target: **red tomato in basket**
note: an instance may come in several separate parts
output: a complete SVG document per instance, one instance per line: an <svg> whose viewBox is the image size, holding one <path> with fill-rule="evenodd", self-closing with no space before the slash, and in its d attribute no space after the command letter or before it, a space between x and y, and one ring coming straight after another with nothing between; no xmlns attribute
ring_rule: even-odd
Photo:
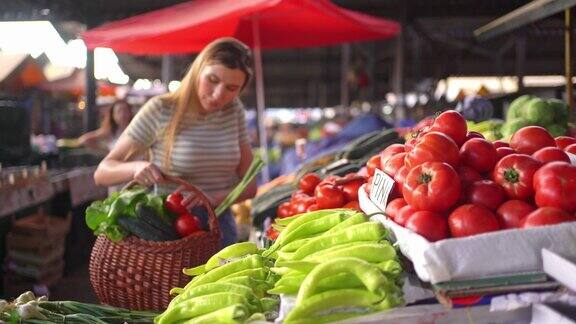
<svg viewBox="0 0 576 324"><path fill-rule="evenodd" d="M482 206L471 204L466 204L455 209L448 217L448 225L452 237L461 237L470 236L487 232L495 231L500 229L499 223L495 215L488 209Z"/></svg>
<svg viewBox="0 0 576 324"><path fill-rule="evenodd" d="M174 224L176 231L180 237L186 237L196 232L200 231L200 222L198 218L190 213L186 212L178 216Z"/></svg>
<svg viewBox="0 0 576 324"><path fill-rule="evenodd" d="M514 154L516 153L512 148L508 147L498 147L496 150L497 161L499 161L504 157L508 155Z"/></svg>
<svg viewBox="0 0 576 324"><path fill-rule="evenodd" d="M326 209L337 208L341 207L346 203L346 199L343 192L333 185L324 185L318 189L316 196L317 204L320 209Z"/></svg>
<svg viewBox="0 0 576 324"><path fill-rule="evenodd" d="M380 168L381 166L380 155L378 154L373 156L368 160L366 165L368 173L369 176L373 176L376 168Z"/></svg>
<svg viewBox="0 0 576 324"><path fill-rule="evenodd" d="M292 210L292 206L290 202L284 202L280 204L277 209L277 217L280 218L285 218L290 216L293 215Z"/></svg>
<svg viewBox="0 0 576 324"><path fill-rule="evenodd" d="M533 180L534 173L540 168L541 163L528 155L522 154L511 154L501 159L496 165L493 174L493 180L504 188L508 196L512 199L528 200L532 199L534 195Z"/></svg>
<svg viewBox="0 0 576 324"><path fill-rule="evenodd" d="M398 188L402 188L403 185L410 170L405 166L403 164L403 166L399 168L393 178Z"/></svg>
<svg viewBox="0 0 576 324"><path fill-rule="evenodd" d="M564 149L565 152L573 154L576 154L576 144L571 144L567 146Z"/></svg>
<svg viewBox="0 0 576 324"><path fill-rule="evenodd" d="M396 174L405 164L405 159L406 153L399 153L389 158L383 167L382 171L384 172L388 175L393 178Z"/></svg>
<svg viewBox="0 0 576 324"><path fill-rule="evenodd" d="M555 147L545 147L535 152L535 153L531 156L540 162L544 164L556 161L560 161L570 163L570 159L568 155L562 149Z"/></svg>
<svg viewBox="0 0 576 324"><path fill-rule="evenodd" d="M510 147L519 153L528 155L532 154L538 150L545 147L555 147L556 143L554 139L546 129L542 127L536 126L529 126L522 128L513 134L510 143Z"/></svg>
<svg viewBox="0 0 576 324"><path fill-rule="evenodd" d="M410 205L406 205L406 206L400 208L396 214L393 220L398 224L402 226L404 226L409 219L417 210L411 206Z"/></svg>
<svg viewBox="0 0 576 324"><path fill-rule="evenodd" d="M449 164L438 162L426 162L415 167L409 172L402 189L403 196L407 203L418 210L422 210L438 212L446 211L456 203L460 197L461 191L460 180L455 170Z"/></svg>
<svg viewBox="0 0 576 324"><path fill-rule="evenodd" d="M385 165L389 158L399 153L404 153L405 151L405 145L396 143L388 146L380 153L380 158L381 168L383 171Z"/></svg>
<svg viewBox="0 0 576 324"><path fill-rule="evenodd" d="M451 138L444 134L439 132L430 132L427 133L419 139L416 145L406 156L405 163L408 168L413 168L426 162L444 162L452 166L457 166L459 163L459 149L456 143Z"/></svg>
<svg viewBox="0 0 576 324"><path fill-rule="evenodd" d="M171 212L176 213L174 214L179 214L187 212L187 209L182 205L183 195L179 193L172 193L167 196L165 203L165 207Z"/></svg>
<svg viewBox="0 0 576 324"><path fill-rule="evenodd" d="M483 139L477 138L473 138L464 143L460 149L459 155L461 163L471 167L480 173L491 171L494 167L497 161L496 150L493 144Z"/></svg>
<svg viewBox="0 0 576 324"><path fill-rule="evenodd" d="M460 146L465 142L467 134L467 126L465 118L458 112L454 110L449 110L442 113L436 117L429 131L435 131L440 132L450 137L456 144Z"/></svg>
<svg viewBox="0 0 576 324"><path fill-rule="evenodd" d="M499 185L489 180L480 180L471 184L467 191L467 198L466 202L473 204L481 205L493 211L495 211L506 199L506 194L503 188Z"/></svg>
<svg viewBox="0 0 576 324"><path fill-rule="evenodd" d="M485 137L480 133L475 131L471 131L467 133L466 141L467 141L471 139L476 138L485 139Z"/></svg>
<svg viewBox="0 0 576 324"><path fill-rule="evenodd" d="M576 167L566 162L553 162L545 165L538 170L534 175L535 201L537 206L542 207L555 207L560 208L569 212L576 212Z"/></svg>
<svg viewBox="0 0 576 324"><path fill-rule="evenodd" d="M406 201L402 198L396 198L390 202L386 205L385 214L389 216L389 218L394 219L401 208L407 205Z"/></svg>
<svg viewBox="0 0 576 324"><path fill-rule="evenodd" d="M358 199L358 192L359 188L366 182L363 180L353 180L342 184L342 192L343 192L347 202L353 201L357 201Z"/></svg>
<svg viewBox="0 0 576 324"><path fill-rule="evenodd" d="M321 179L317 174L313 173L307 173L300 179L299 184L299 188L305 193L311 196L314 192L315 187L320 183Z"/></svg>
<svg viewBox="0 0 576 324"><path fill-rule="evenodd" d="M274 229L275 228L269 227L267 231L266 232L266 236L268 239L273 241L276 240L279 235L279 232Z"/></svg>
<svg viewBox="0 0 576 324"><path fill-rule="evenodd" d="M536 227L540 226L557 224L559 223L576 221L575 217L567 212L559 208L553 207L541 207L531 213L522 220L521 225L522 228Z"/></svg>
<svg viewBox="0 0 576 324"><path fill-rule="evenodd" d="M498 209L496 213L500 224L503 229L515 228L519 228L523 219L529 214L535 210L536 208L530 204L524 201L520 200L508 200L501 205Z"/></svg>
<svg viewBox="0 0 576 324"><path fill-rule="evenodd" d="M506 142L502 140L497 140L493 142L492 143L496 149L500 147L509 147L509 143Z"/></svg>
<svg viewBox="0 0 576 324"><path fill-rule="evenodd" d="M568 146L572 144L576 144L576 139L572 137L568 136L560 136L555 138L556 146L561 149L565 149Z"/></svg>
<svg viewBox="0 0 576 324"><path fill-rule="evenodd" d="M444 239L448 237L448 228L447 221L445 217L437 213L426 211L419 211L412 214L406 222L405 227L419 234L424 237L428 240L432 242Z"/></svg>

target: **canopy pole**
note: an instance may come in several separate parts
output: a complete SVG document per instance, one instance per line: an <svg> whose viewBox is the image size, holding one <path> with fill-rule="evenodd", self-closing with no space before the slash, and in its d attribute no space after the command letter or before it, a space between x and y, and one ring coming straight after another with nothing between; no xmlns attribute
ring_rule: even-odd
<svg viewBox="0 0 576 324"><path fill-rule="evenodd" d="M266 183L270 181L268 152L266 131L264 123L265 119L265 104L262 67L262 63L260 41L260 31L257 16L252 16L252 26L254 45L254 60L255 76L256 96L257 110L258 134L262 157L262 159L265 164L262 170L263 181Z"/></svg>
<svg viewBox="0 0 576 324"><path fill-rule="evenodd" d="M350 44L346 43L346 44L341 45L341 83L340 96L341 106L345 108L349 106L349 93L348 80L348 76L350 61Z"/></svg>
<svg viewBox="0 0 576 324"><path fill-rule="evenodd" d="M568 115L569 121L573 121L573 113L574 107L573 90L572 77L573 73L572 60L572 21L571 8L567 8L565 11L565 33L564 31L565 39L565 68L566 88L566 92L568 107Z"/></svg>
<svg viewBox="0 0 576 324"><path fill-rule="evenodd" d="M85 72L86 81L85 88L86 97L85 102L85 115L84 132L88 132L96 129L97 124L96 97L96 82L94 74L94 66L95 62L94 57L94 50L87 49L86 63Z"/></svg>
<svg viewBox="0 0 576 324"><path fill-rule="evenodd" d="M161 71L161 81L167 93L169 90L168 86L172 78L172 56L168 54L162 56Z"/></svg>

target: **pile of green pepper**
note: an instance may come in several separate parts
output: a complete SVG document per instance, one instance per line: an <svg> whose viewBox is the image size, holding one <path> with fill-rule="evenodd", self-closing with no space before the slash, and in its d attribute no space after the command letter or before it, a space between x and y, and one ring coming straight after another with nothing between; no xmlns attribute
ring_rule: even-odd
<svg viewBox="0 0 576 324"><path fill-rule="evenodd" d="M213 256L203 265L194 268L184 269L184 273L194 277L184 288L173 288L170 294L177 294L166 310L155 319L155 323L160 324L181 322L192 323L240 323L252 319L263 319L276 317L280 298L266 294L273 286L277 276L269 270L274 261L261 255L262 251L258 249L254 243L244 242L227 247Z"/></svg>
<svg viewBox="0 0 576 324"><path fill-rule="evenodd" d="M362 315L395 307L403 304L401 281L402 268L398 260L395 248L388 242L388 232L381 224L368 221L364 214L351 210L340 209L336 210L325 210L279 220L274 227L281 232L275 242L263 255L275 257L276 261L272 271L282 276L268 293L297 295L295 306L284 320L284 323L329 322Z"/></svg>

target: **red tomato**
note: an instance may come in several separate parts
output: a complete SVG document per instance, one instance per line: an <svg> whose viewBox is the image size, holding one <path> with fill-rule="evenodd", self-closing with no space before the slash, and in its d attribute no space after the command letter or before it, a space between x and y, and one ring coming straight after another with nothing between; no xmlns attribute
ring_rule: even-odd
<svg viewBox="0 0 576 324"><path fill-rule="evenodd" d="M485 138L481 133L473 131L470 131L469 133L468 131L465 141L467 141L471 139L476 138L485 139Z"/></svg>
<svg viewBox="0 0 576 324"><path fill-rule="evenodd" d="M560 136L555 138L556 146L561 149L565 149L568 146L572 144L576 144L576 139L572 137L568 136Z"/></svg>
<svg viewBox="0 0 576 324"><path fill-rule="evenodd" d="M510 142L510 147L519 153L531 155L538 150L545 147L555 147L556 143L554 139L546 129L542 127L536 126L529 126L522 128L515 133L513 135Z"/></svg>
<svg viewBox="0 0 576 324"><path fill-rule="evenodd" d="M460 187L464 188L467 187L474 182L483 179L481 175L474 169L468 166L459 166L455 168L455 169L460 179L462 186Z"/></svg>
<svg viewBox="0 0 576 324"><path fill-rule="evenodd" d="M508 200L499 207L497 211L497 216L500 224L502 228L506 229L513 228L519 228L522 220L529 214L537 208L528 203L524 201L520 200Z"/></svg>
<svg viewBox="0 0 576 324"><path fill-rule="evenodd" d="M498 147L496 150L497 161L499 161L505 156L516 153L512 148L508 147Z"/></svg>
<svg viewBox="0 0 576 324"><path fill-rule="evenodd" d="M488 180L481 180L473 183L467 191L467 203L469 203L483 206L493 211L495 211L506 199L506 194L503 188L499 185L492 181Z"/></svg>
<svg viewBox="0 0 576 324"><path fill-rule="evenodd" d="M395 155L399 153L404 153L405 151L405 146L402 144L395 143L397 144L394 144L390 145L383 150L380 154L381 169L383 170L386 163L388 159Z"/></svg>
<svg viewBox="0 0 576 324"><path fill-rule="evenodd" d="M394 179L397 184L398 188L402 188L402 187L409 172L409 169L405 166L404 165L398 169L395 175L394 174Z"/></svg>
<svg viewBox="0 0 576 324"><path fill-rule="evenodd" d="M200 223L199 219L195 216L187 212L179 215L174 224L175 229L177 233L178 233L180 237L185 237L190 235L200 230Z"/></svg>
<svg viewBox="0 0 576 324"><path fill-rule="evenodd" d="M566 147L565 147L564 151L568 153L575 154L576 154L576 144L571 144Z"/></svg>
<svg viewBox="0 0 576 324"><path fill-rule="evenodd" d="M385 164L383 169L381 170L383 171L388 175L393 178L395 176L399 169L405 165L405 159L406 153L399 153L389 158Z"/></svg>
<svg viewBox="0 0 576 324"><path fill-rule="evenodd" d="M402 198L396 198L390 202L386 205L385 214L389 216L389 218L394 219L401 208L407 205L406 201Z"/></svg>
<svg viewBox="0 0 576 324"><path fill-rule="evenodd" d="M532 156L534 158L543 164L556 161L560 161L570 163L570 159L566 153L562 149L555 147L545 147L535 152Z"/></svg>
<svg viewBox="0 0 576 324"><path fill-rule="evenodd" d="M314 211L319 210L319 208L317 204L315 203L310 205L309 205L306 211L306 212L310 212Z"/></svg>
<svg viewBox="0 0 576 324"><path fill-rule="evenodd" d="M412 169L408 174L402 190L403 195L408 204L419 210L442 212L448 210L460 198L460 181L456 172L451 166L445 163L437 162L427 162Z"/></svg>
<svg viewBox="0 0 576 324"><path fill-rule="evenodd" d="M299 188L304 192L309 195L313 195L315 187L321 182L321 179L317 174L313 173L307 173L300 179L299 184Z"/></svg>
<svg viewBox="0 0 576 324"><path fill-rule="evenodd" d="M409 205L405 205L407 206L402 207L397 211L396 215L393 219L396 223L402 226L404 226L408 220L417 210L411 206Z"/></svg>
<svg viewBox="0 0 576 324"><path fill-rule="evenodd" d="M290 202L284 202L280 204L277 209L277 217L282 218L288 217L292 215L292 206Z"/></svg>
<svg viewBox="0 0 576 324"><path fill-rule="evenodd" d="M337 188L333 185L327 185L320 187L316 195L317 203L319 209L326 209L337 208L341 207L345 204L346 200L343 192Z"/></svg>
<svg viewBox="0 0 576 324"><path fill-rule="evenodd" d="M534 175L534 188L536 193L535 198L536 205L540 207L555 207L563 209L569 212L576 212L576 166L563 162L551 162L540 168Z"/></svg>
<svg viewBox="0 0 576 324"><path fill-rule="evenodd" d="M530 156L523 154L511 154L501 159L496 165L493 174L493 181L502 186L511 199L529 200L534 196L533 181L534 174L542 164Z"/></svg>
<svg viewBox="0 0 576 324"><path fill-rule="evenodd" d="M279 232L274 229L275 228L269 227L267 231L266 232L266 236L268 239L273 241L276 240L279 235Z"/></svg>
<svg viewBox="0 0 576 324"><path fill-rule="evenodd" d="M467 133L467 126L465 118L461 114L454 110L449 110L442 113L437 117L435 119L429 131L435 131L440 132L448 136L458 145L462 145L466 139Z"/></svg>
<svg viewBox="0 0 576 324"><path fill-rule="evenodd" d="M316 198L314 197L303 197L292 203L292 212L295 214L301 214L307 212L308 209L310 205L316 204Z"/></svg>
<svg viewBox="0 0 576 324"><path fill-rule="evenodd" d="M349 201L349 202L345 204L342 208L352 209L358 211L362 212L361 207L360 209L359 202L357 201Z"/></svg>
<svg viewBox="0 0 576 324"><path fill-rule="evenodd" d="M167 196L165 203L165 207L170 211L176 214L180 214L188 212L187 211L186 207L182 205L183 196L179 193L172 193Z"/></svg>
<svg viewBox="0 0 576 324"><path fill-rule="evenodd" d="M460 149L459 153L461 162L465 165L467 165L473 168L477 171L481 173L487 172L492 170L497 161L496 150L493 145L493 144L483 139L473 138L464 143Z"/></svg>
<svg viewBox="0 0 576 324"><path fill-rule="evenodd" d="M510 147L508 143L502 140L497 140L493 142L492 143L496 149L500 147Z"/></svg>
<svg viewBox="0 0 576 324"><path fill-rule="evenodd" d="M381 167L380 156L379 154L373 156L368 160L366 165L367 167L368 174L371 176L373 176L375 171L374 172L375 168L379 168Z"/></svg>
<svg viewBox="0 0 576 324"><path fill-rule="evenodd" d="M310 197L308 194L303 191L299 189L295 191L291 194L291 200L292 202L296 202L298 199Z"/></svg>
<svg viewBox="0 0 576 324"><path fill-rule="evenodd" d="M438 132L429 132L420 139L416 145L406 156L405 164L411 169L425 162L445 162L452 166L457 166L459 163L459 149L455 142L447 136Z"/></svg>
<svg viewBox="0 0 576 324"><path fill-rule="evenodd" d="M432 242L444 239L448 237L448 226L447 221L445 217L439 214L433 212L425 211L417 211L410 216L405 225L405 227L419 234L424 237L428 240Z"/></svg>
<svg viewBox="0 0 576 324"><path fill-rule="evenodd" d="M358 191L361 186L366 182L362 180L355 180L346 183L342 185L342 190L346 199L346 201L350 202L351 201L357 201L358 199Z"/></svg>
<svg viewBox="0 0 576 324"><path fill-rule="evenodd" d="M462 237L474 235L487 232L495 231L500 229L498 221L495 215L488 209L482 206L471 204L467 204L459 207L450 214L448 218L448 224L452 237Z"/></svg>
<svg viewBox="0 0 576 324"><path fill-rule="evenodd" d="M536 227L538 226L558 224L558 223L576 221L576 218L564 210L554 207L542 207L537 209L529 214L522 220L521 225L522 228Z"/></svg>

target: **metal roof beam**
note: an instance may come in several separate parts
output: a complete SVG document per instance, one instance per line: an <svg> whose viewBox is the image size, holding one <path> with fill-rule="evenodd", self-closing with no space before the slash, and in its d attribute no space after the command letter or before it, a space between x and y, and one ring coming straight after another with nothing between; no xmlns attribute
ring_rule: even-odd
<svg viewBox="0 0 576 324"><path fill-rule="evenodd" d="M477 39L482 41L490 39L531 23L550 16L563 11L566 9L576 5L576 0L535 0L487 24L475 30L474 33Z"/></svg>

